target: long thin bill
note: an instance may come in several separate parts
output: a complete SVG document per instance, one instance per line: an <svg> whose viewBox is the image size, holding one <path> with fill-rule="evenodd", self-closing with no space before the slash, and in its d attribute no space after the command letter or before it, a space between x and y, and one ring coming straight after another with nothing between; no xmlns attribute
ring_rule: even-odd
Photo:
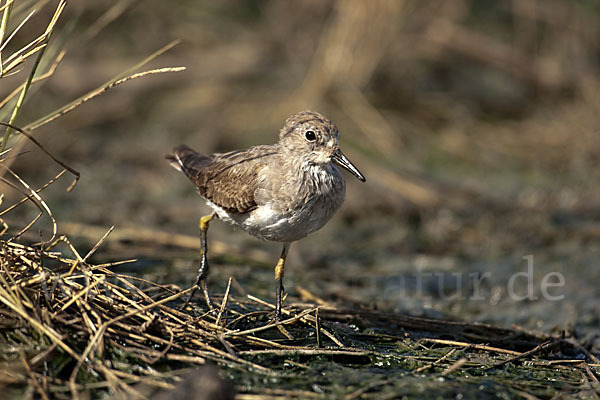
<svg viewBox="0 0 600 400"><path fill-rule="evenodd" d="M332 158L336 163L350 172L360 180L365 183L366 179L362 174L348 159L339 149L333 154Z"/></svg>

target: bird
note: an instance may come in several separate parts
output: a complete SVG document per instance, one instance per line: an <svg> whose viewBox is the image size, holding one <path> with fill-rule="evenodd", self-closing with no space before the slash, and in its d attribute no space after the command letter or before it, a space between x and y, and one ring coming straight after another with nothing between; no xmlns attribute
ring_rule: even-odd
<svg viewBox="0 0 600 400"><path fill-rule="evenodd" d="M211 213L200 218L201 261L197 277L192 291L185 304L193 297L197 289L201 289L209 309L213 308L208 289L207 280L209 272L207 234L210 222L217 219L233 225L260 239L282 243L282 251L275 266L276 300L274 319L279 321L282 315L283 281L286 260L291 244L322 228L341 206L345 198L346 182L339 167L347 170L359 180L365 182L366 178L340 150L338 129L334 123L320 113L306 110L288 117L279 133L278 142L268 145L260 145L224 153L202 154L185 145L179 145L166 157L171 166L183 173L196 187L199 194L212 209Z"/></svg>

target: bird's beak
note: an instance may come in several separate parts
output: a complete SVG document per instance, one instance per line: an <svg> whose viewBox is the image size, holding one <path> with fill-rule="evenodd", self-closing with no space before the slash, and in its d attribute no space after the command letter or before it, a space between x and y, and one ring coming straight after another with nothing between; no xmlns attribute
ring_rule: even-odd
<svg viewBox="0 0 600 400"><path fill-rule="evenodd" d="M332 158L336 163L350 172L360 180L365 183L366 179L362 174L348 159L339 149L333 153Z"/></svg>

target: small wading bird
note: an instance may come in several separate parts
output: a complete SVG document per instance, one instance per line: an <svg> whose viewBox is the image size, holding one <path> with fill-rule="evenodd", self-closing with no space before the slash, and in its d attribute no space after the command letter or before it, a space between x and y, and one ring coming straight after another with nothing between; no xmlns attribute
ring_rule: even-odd
<svg viewBox="0 0 600 400"><path fill-rule="evenodd" d="M216 218L223 220L261 239L283 243L283 250L275 267L276 291L275 320L281 319L284 267L290 244L321 228L342 205L345 195L345 181L338 166L345 168L364 183L365 178L339 149L339 133L337 127L327 118L317 112L303 111L288 118L279 134L279 140L276 144L255 146L248 149L207 155L199 153L184 145L174 148L173 154L166 156L173 167L182 172L195 184L199 193L213 210L213 214L200 218L201 262L194 289L185 304L191 299L198 287L202 289L207 305L212 308L206 282L209 270L207 258L207 232L210 221Z"/></svg>

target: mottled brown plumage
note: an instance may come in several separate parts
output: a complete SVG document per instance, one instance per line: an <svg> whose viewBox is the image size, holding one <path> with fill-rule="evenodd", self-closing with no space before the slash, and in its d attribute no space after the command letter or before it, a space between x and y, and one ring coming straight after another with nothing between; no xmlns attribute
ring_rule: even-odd
<svg viewBox="0 0 600 400"><path fill-rule="evenodd" d="M183 144L175 148L172 155L166 156L173 166L184 173L195 184L199 193L214 210L214 214L203 218L201 225L201 236L203 247L202 264L196 284L204 284L208 269L206 257L206 233L209 221L216 217L239 227L251 234L262 239L283 242L284 248L276 270L276 278L278 282L278 305L275 316L280 316L283 268L290 243L300 239L321 228L333 215L343 202L345 193L345 181L338 167L342 166L364 182L364 177L340 151L338 142L339 134L337 127L325 117L315 112L305 111L288 118L279 134L279 140L276 144L256 146L248 149L208 155L198 153ZM205 285L203 289L207 302L211 305Z"/></svg>

